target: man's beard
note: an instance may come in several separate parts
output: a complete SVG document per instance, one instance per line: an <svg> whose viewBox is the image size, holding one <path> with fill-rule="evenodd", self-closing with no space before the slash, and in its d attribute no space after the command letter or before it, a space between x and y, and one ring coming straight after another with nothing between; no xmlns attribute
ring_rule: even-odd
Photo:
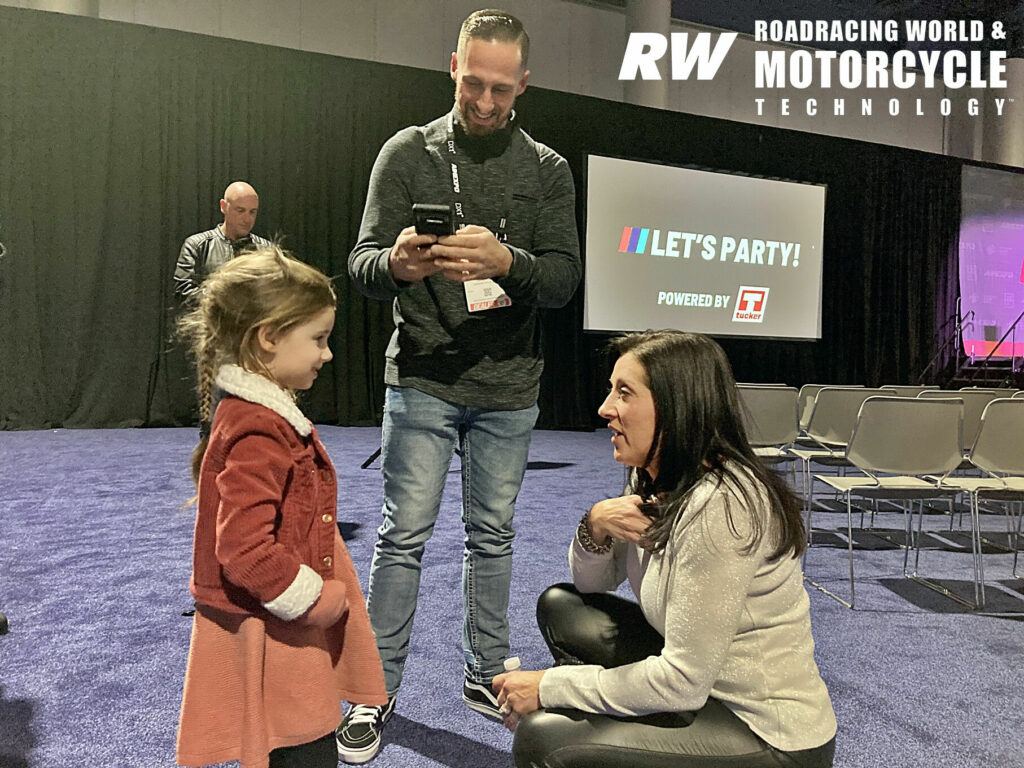
<svg viewBox="0 0 1024 768"><path fill-rule="evenodd" d="M507 127L510 114L506 115L502 124L498 124L483 126L476 124L469 120L457 102L454 109L456 120L466 135L477 138L483 138L502 130Z"/></svg>

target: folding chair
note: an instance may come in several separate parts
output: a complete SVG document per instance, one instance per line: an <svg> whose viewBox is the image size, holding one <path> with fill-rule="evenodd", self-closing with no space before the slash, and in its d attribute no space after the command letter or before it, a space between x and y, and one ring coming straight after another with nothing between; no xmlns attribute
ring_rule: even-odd
<svg viewBox="0 0 1024 768"><path fill-rule="evenodd" d="M916 396L921 399L933 399L956 398L962 400L964 407L963 438L964 442L965 460L961 465L960 469L972 469L973 465L966 459L966 453L976 440L980 427L982 415L987 405L999 396L994 390L982 389L962 389L953 391L924 391Z"/></svg>
<svg viewBox="0 0 1024 768"><path fill-rule="evenodd" d="M852 466L846 455L846 449L855 424L860 407L864 400L872 396L893 394L888 390L860 387L822 387L815 395L811 412L801 440L813 447L794 447L790 452L802 461L803 493L806 512L805 522L809 542L812 528L811 520L814 503L813 482L810 468L811 462L840 469Z"/></svg>
<svg viewBox="0 0 1024 768"><path fill-rule="evenodd" d="M968 456L970 448L974 443L977 437L981 422L982 413L989 402L999 397L994 389L970 387L957 390L939 391L926 391L919 394L918 398L958 398L964 403L963 442L962 448L964 457L957 471L969 471L977 469ZM953 531L955 520L962 524L963 509L957 516L953 503L953 499L949 499L949 530Z"/></svg>
<svg viewBox="0 0 1024 768"><path fill-rule="evenodd" d="M817 393L822 389L828 387L838 387L847 389L852 388L863 388L863 385L836 385L814 384L805 384L799 388L798 397L798 410L799 424L801 431L806 430L814 404Z"/></svg>
<svg viewBox="0 0 1024 768"><path fill-rule="evenodd" d="M974 539L972 543L976 559L975 605L984 608L985 602L983 564L981 560L981 539L979 521L979 500L984 499L1020 505L1024 502L1024 399L999 398L989 402L983 412L977 438L969 453L970 462L988 475L983 477L947 477L941 481L944 486L953 488L968 494ZM1014 555L1012 573L1015 578L1021 578L1016 572L1022 514L1018 509L1013 536ZM915 556L915 571L920 547L920 519L917 552Z"/></svg>
<svg viewBox="0 0 1024 768"><path fill-rule="evenodd" d="M798 458L789 451L799 434L797 419L797 390L790 386L737 384L737 394L744 425L748 440L758 456L764 463L775 465L787 463L793 467L792 482L796 484L795 467Z"/></svg>
<svg viewBox="0 0 1024 768"><path fill-rule="evenodd" d="M943 479L959 465L961 457L962 404L956 400L915 399L886 396L872 396L862 401L846 454L853 465L864 473L864 477L814 476L846 497L850 597L849 602L808 578L812 585L852 609L855 602L855 579L853 554L852 497L902 502L907 543L904 549L904 575L939 591L944 591L942 587L907 571L912 530L908 502L957 494L956 489L945 489L926 478L932 474Z"/></svg>
<svg viewBox="0 0 1024 768"><path fill-rule="evenodd" d="M882 388L893 391L894 394L901 397L917 397L921 392L930 391L936 391L941 389L938 385L883 385Z"/></svg>

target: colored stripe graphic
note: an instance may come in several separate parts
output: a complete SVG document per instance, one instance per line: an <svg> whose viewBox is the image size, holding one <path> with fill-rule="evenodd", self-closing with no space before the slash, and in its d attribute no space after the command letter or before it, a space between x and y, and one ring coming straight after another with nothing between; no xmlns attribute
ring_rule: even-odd
<svg viewBox="0 0 1024 768"><path fill-rule="evenodd" d="M647 228L628 227L624 227L620 241L618 250L620 253L627 252L637 254L644 253L649 234L651 230Z"/></svg>
<svg viewBox="0 0 1024 768"><path fill-rule="evenodd" d="M634 253L644 253L648 237L650 230L646 228L641 230L641 234Z"/></svg>
<svg viewBox="0 0 1024 768"><path fill-rule="evenodd" d="M632 231L632 228L627 226L623 228L622 236L619 245L618 252L622 253L627 251Z"/></svg>
<svg viewBox="0 0 1024 768"><path fill-rule="evenodd" d="M632 228L632 230L628 246L628 251L632 253L636 253L636 247L640 237L641 232L640 228Z"/></svg>

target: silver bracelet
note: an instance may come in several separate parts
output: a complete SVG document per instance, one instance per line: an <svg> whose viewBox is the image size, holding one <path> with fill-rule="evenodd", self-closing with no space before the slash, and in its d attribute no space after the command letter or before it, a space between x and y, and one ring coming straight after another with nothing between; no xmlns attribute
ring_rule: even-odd
<svg viewBox="0 0 1024 768"><path fill-rule="evenodd" d="M589 510L581 519L577 529L577 539L584 550L591 553L598 554L603 554L609 552L612 548L613 542L610 536L604 545L600 545L595 542L588 528Z"/></svg>

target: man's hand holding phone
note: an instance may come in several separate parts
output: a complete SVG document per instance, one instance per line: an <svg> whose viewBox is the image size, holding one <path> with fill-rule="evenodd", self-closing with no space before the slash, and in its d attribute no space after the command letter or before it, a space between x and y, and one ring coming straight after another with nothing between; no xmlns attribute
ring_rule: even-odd
<svg viewBox="0 0 1024 768"><path fill-rule="evenodd" d="M498 241L492 232L480 225L466 225L456 232L451 205L413 204L414 226L405 228L399 235L389 255L389 267L393 278L407 282L417 282L441 270L447 279L462 282L505 276L511 267L513 259L511 252Z"/></svg>
<svg viewBox="0 0 1024 768"><path fill-rule="evenodd" d="M440 238L429 250L434 257L434 264L443 271L445 277L453 281L464 282L489 278L502 277L508 274L513 260L511 251L499 242L491 231L484 227L476 225L467 225L459 230L456 234Z"/></svg>
<svg viewBox="0 0 1024 768"><path fill-rule="evenodd" d="M412 207L414 225L401 231L389 255L389 269L394 279L406 282L418 282L442 269L435 262L435 256L430 247L437 242L439 236L452 234L454 229L451 205L443 205L415 203Z"/></svg>
<svg viewBox="0 0 1024 768"><path fill-rule="evenodd" d="M429 246L437 242L437 236L432 234L418 234L414 226L410 226L401 231L389 255L389 267L392 277L396 280L407 282L418 282L442 269L435 262L435 258Z"/></svg>

